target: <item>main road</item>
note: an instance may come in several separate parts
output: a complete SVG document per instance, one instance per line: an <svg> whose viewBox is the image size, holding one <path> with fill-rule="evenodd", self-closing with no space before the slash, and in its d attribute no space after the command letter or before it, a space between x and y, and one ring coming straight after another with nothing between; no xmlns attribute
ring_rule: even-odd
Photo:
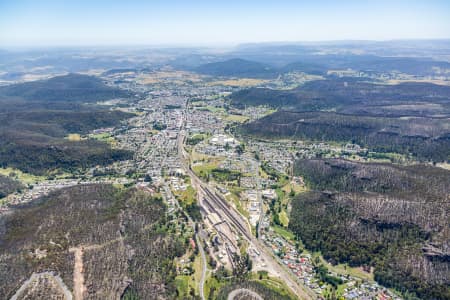
<svg viewBox="0 0 450 300"><path fill-rule="evenodd" d="M216 212L220 218L226 221L249 242L249 245L260 253L260 258L266 265L268 270L273 274L277 276L301 299L315 299L316 297L314 293L300 283L297 277L288 270L281 266L271 253L271 251L252 234L247 222L243 219L242 215L211 187L200 179L191 169L189 165L189 157L184 148L185 139L184 122L178 136L178 152L184 169L191 179L191 183L195 189L209 200L208 202L213 204ZM199 204L201 206L206 205L201 200Z"/></svg>

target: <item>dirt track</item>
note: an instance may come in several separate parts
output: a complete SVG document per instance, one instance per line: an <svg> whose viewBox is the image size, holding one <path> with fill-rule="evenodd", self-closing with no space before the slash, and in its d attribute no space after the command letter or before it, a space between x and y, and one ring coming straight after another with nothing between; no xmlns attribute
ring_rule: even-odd
<svg viewBox="0 0 450 300"><path fill-rule="evenodd" d="M83 247L78 247L74 248L70 248L69 251L74 253L75 262L74 267L73 279L74 285L74 299L77 300L82 300L86 288L84 284L84 279L83 268L84 270L83 261Z"/></svg>

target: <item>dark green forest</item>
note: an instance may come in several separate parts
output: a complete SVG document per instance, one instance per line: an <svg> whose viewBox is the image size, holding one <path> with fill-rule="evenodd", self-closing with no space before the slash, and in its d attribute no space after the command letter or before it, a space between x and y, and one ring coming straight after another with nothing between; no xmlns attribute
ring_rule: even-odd
<svg viewBox="0 0 450 300"><path fill-rule="evenodd" d="M13 85L0 88L0 121L2 125L0 129L0 167L13 167L29 173L44 175L59 169L66 171L73 171L80 168L109 164L117 160L129 159L133 156L129 151L114 149L108 144L100 141L91 140L71 141L63 138L71 133L86 134L94 129L119 126L121 121L133 115L92 104L98 101L106 100L116 97L129 97L128 92L107 86L100 79L85 75L71 74L46 80Z"/></svg>
<svg viewBox="0 0 450 300"><path fill-rule="evenodd" d="M79 102L77 103L89 102L93 103L100 101L116 98L128 98L132 95L129 92L116 88L108 86L99 78L92 76L77 74L72 73L67 75L54 77L46 80L35 81L0 87L0 101L6 99L15 98L31 102Z"/></svg>
<svg viewBox="0 0 450 300"><path fill-rule="evenodd" d="M321 252L327 260L333 263L347 263L351 266L375 266L375 279L386 286L395 288L408 297L417 296L424 299L446 299L450 296L449 281L441 278L450 278L449 273L450 260L446 250L448 241L445 237L448 226L448 212L450 208L446 198L449 194L450 171L428 166L410 166L404 167L386 164L367 164L350 162L342 160L298 160L295 166L296 174L304 177L306 183L313 191L300 194L293 200L289 227L303 242L308 249Z"/></svg>
<svg viewBox="0 0 450 300"><path fill-rule="evenodd" d="M250 105L267 105L279 110L275 113L253 122L242 125L238 130L241 134L269 138L286 138L324 142L356 143L375 152L394 152L412 156L422 161L442 162L450 160L450 133L449 129L450 103L450 87L426 83L406 83L391 85L362 81L356 78L330 78L308 82L294 90L278 90L259 88L246 89L233 93L229 99L231 105L242 107Z"/></svg>
<svg viewBox="0 0 450 300"><path fill-rule="evenodd" d="M250 88L235 92L229 98L231 105L239 107L258 105L266 105L279 109L299 112L303 111L314 111L333 110L340 113L349 114L355 114L356 111L359 116L379 116L383 115L392 117L411 116L433 117L434 115L445 116L450 114L450 87L437 85L429 83L413 83L413 82L390 85L367 81L362 79L345 77L341 78L330 77L324 80L317 80L308 82L298 88L290 90L277 90L265 88Z"/></svg>
<svg viewBox="0 0 450 300"><path fill-rule="evenodd" d="M239 132L245 135L251 135L268 138L286 138L324 142L336 141L343 143L355 143L374 152L394 152L412 156L420 160L440 162L450 160L450 134L447 120L427 118L413 118L409 119L395 118L346 115L329 112L301 112L280 111L251 123L246 124L239 128Z"/></svg>
<svg viewBox="0 0 450 300"><path fill-rule="evenodd" d="M277 70L269 66L262 63L246 60L238 58L220 62L215 62L202 65L196 68L195 71L199 73L204 74L215 76L233 76L240 77L263 78L273 78L277 76Z"/></svg>

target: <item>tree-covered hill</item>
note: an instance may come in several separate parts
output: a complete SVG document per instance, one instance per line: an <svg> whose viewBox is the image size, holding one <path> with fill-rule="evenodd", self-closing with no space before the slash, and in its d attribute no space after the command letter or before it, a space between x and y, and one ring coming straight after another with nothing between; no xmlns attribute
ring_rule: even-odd
<svg viewBox="0 0 450 300"><path fill-rule="evenodd" d="M379 116L404 117L408 116L433 117L441 117L450 116L450 87L427 83L416 83L412 82L393 85L382 84L374 82L367 82L357 78L336 78L332 77L325 80L319 80L308 82L298 88L290 90L276 90L264 88L250 88L233 93L230 97L230 103L237 107L265 105L284 110L290 110L298 112L307 111L334 111L346 114L354 114L368 116Z"/></svg>
<svg viewBox="0 0 450 300"><path fill-rule="evenodd" d="M154 198L136 190L120 190L110 185L93 184L76 186L59 190L48 195L25 207L18 208L8 215L3 215L0 220L0 294L9 299L33 272L51 272L61 277L66 286L73 292L75 288L74 283L75 251L82 251L82 257L85 292L84 299L118 299L125 293L130 293L141 299L151 299L174 298L176 291L174 284L175 270L173 259L185 253L185 241L168 230L169 222L165 217L165 207L160 198ZM46 295L47 299L52 298L48 290L43 290L41 285L37 284L34 288L34 293Z"/></svg>
<svg viewBox="0 0 450 300"><path fill-rule="evenodd" d="M96 165L102 165L111 163L117 160L129 159L133 155L128 151L113 149L106 143L92 140L70 141L64 138L69 134L85 134L97 128L110 127L116 127L124 120L134 115L112 110L107 107L96 105L97 101L107 100L117 97L130 97L128 92L105 85L101 79L91 76L75 74L65 75L45 80L0 87L0 167L14 167L26 172L37 174L46 174L57 169L68 171L73 171L78 168L84 168Z"/></svg>
<svg viewBox="0 0 450 300"><path fill-rule="evenodd" d="M231 59L226 61L204 64L196 68L195 71L202 74L217 76L242 77L257 78L273 78L277 76L277 71L273 68L264 64L257 62L241 59L235 58L237 59Z"/></svg>
<svg viewBox="0 0 450 300"><path fill-rule="evenodd" d="M0 100L7 99L12 97L28 101L51 102L55 102L59 101L66 102L94 102L116 98L123 98L130 97L130 93L120 89L108 86L99 78L92 76L77 74L73 73L68 75L55 77L45 80L35 81L0 87Z"/></svg>
<svg viewBox="0 0 450 300"><path fill-rule="evenodd" d="M394 152L412 156L420 160L437 162L450 160L450 135L448 119L418 118L409 118L379 117L348 115L331 112L301 112L279 111L266 117L244 125L238 129L242 134L268 138L285 138L323 142L335 141L342 143L355 143L376 152Z"/></svg>
<svg viewBox="0 0 450 300"><path fill-rule="evenodd" d="M23 188L23 185L19 182L18 181L6 176L0 175L0 199Z"/></svg>
<svg viewBox="0 0 450 300"><path fill-rule="evenodd" d="M300 194L293 200L289 226L299 237L309 249L321 251L325 258L335 263L345 262L353 266L375 266L375 279L383 284L397 289L410 296L414 294L424 299L447 299L450 295L450 255L449 222L450 204L448 200L450 193L450 171L428 166L397 166L390 164L376 164L358 163L335 159L333 160L300 160L296 162L295 169L296 174L304 177L306 183L312 191Z"/></svg>

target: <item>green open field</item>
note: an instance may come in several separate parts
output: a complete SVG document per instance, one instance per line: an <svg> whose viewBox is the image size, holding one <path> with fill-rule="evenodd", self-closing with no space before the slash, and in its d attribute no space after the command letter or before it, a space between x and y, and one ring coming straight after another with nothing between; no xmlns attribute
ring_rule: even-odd
<svg viewBox="0 0 450 300"><path fill-rule="evenodd" d="M34 184L38 182L42 181L46 179L44 176L38 176L23 172L17 169L9 168L0 168L0 174L6 176L10 176L11 174L15 175L13 177L21 182L25 184Z"/></svg>
<svg viewBox="0 0 450 300"><path fill-rule="evenodd" d="M241 115L237 115L229 114L224 116L224 120L227 121L232 122L243 123L249 120L249 117Z"/></svg>
<svg viewBox="0 0 450 300"><path fill-rule="evenodd" d="M183 202L184 205L191 205L191 204L196 202L196 193L195 189L191 186L189 186L183 191L173 191L174 195L176 195L179 201L182 202Z"/></svg>
<svg viewBox="0 0 450 300"><path fill-rule="evenodd" d="M288 227L289 223L289 219L287 214L285 210L282 210L279 214L279 219L281 223L284 227Z"/></svg>
<svg viewBox="0 0 450 300"><path fill-rule="evenodd" d="M248 212L244 207L242 201L239 196L240 191L241 190L237 188L233 188L231 191L230 195L226 196L226 198L227 200L232 202L235 206L238 211L247 218L249 217L249 213Z"/></svg>
<svg viewBox="0 0 450 300"><path fill-rule="evenodd" d="M114 146L115 144L116 146L116 140L110 135L112 134L106 133L102 133L100 134L90 134L89 137L90 138L101 141L106 142Z"/></svg>
<svg viewBox="0 0 450 300"><path fill-rule="evenodd" d="M284 238L288 240L293 241L295 240L295 236L292 232L287 229L284 228L280 226L274 225L275 226L271 226L271 227L276 233L280 235Z"/></svg>
<svg viewBox="0 0 450 300"><path fill-rule="evenodd" d="M177 288L178 293L182 298L184 297L188 297L189 295L190 289L193 288L195 283L193 282L192 277L193 276L187 275L177 275L175 279L175 284Z"/></svg>
<svg viewBox="0 0 450 300"><path fill-rule="evenodd" d="M344 264L333 265L327 262L319 252L318 253L314 253L313 257L319 257L321 261L330 271L335 272L338 274L347 275L349 275L354 277L371 281L375 280L374 279L373 273L368 273L364 271L360 268L354 267L349 267L348 265Z"/></svg>

